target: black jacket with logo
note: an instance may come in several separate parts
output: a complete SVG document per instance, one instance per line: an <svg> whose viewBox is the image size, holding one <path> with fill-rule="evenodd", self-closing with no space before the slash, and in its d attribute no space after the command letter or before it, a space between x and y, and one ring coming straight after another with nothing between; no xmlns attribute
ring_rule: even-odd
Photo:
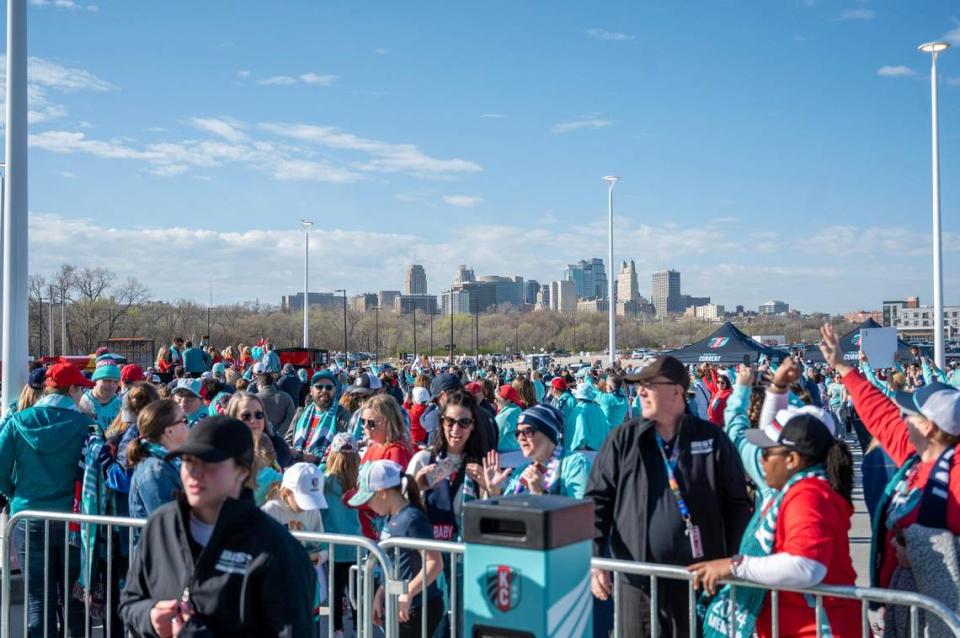
<svg viewBox="0 0 960 638"><path fill-rule="evenodd" d="M223 505L210 540L205 548L200 548L188 533L189 509L183 496L158 508L150 517L140 538L120 600L120 616L132 633L138 636L155 636L150 619L150 610L159 601L184 598L185 590L195 612L181 636L270 636L293 637L313 635L314 627L312 616L316 583L316 572L305 549L285 528L257 508L249 491L239 499L228 499Z"/></svg>
<svg viewBox="0 0 960 638"><path fill-rule="evenodd" d="M651 501L663 497L662 493L650 494L651 473L658 473L655 483L666 489L666 469L656 442L653 422L643 419L633 419L618 427L607 437L592 466L585 496L593 499L595 506L595 526L594 547L595 555L648 563L649 534L648 523ZM752 502L747 495L744 469L735 448L722 430L711 423L686 414L681 423L676 444L680 446L677 463L682 495L688 506L693 524L700 527L705 561L735 554L752 513ZM689 544L686 536L676 540L678 546Z"/></svg>

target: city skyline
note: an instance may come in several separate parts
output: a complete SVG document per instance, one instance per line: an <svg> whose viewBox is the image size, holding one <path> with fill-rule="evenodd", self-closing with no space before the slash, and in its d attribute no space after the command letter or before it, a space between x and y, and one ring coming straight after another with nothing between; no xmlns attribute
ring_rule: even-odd
<svg viewBox="0 0 960 638"><path fill-rule="evenodd" d="M613 265L631 255L641 275L669 266L683 272L684 287L730 308L784 297L792 306L837 312L915 293L931 299L929 58L915 50L923 42L942 38L955 46L940 57L945 304L960 302L960 219L952 214L960 181L960 25L952 4L827 1L641 4L614 0L602 17L589 5L459 5L435 2L410 8L381 2L363 7L293 0L274 6L228 2L137 4L109 1L32 2L29 9L30 83L30 267L32 273L53 273L62 262L126 272L160 259L165 264L143 277L155 298L206 301L212 279L215 303L274 298L302 277L300 218L313 219L311 280L358 291L402 286L396 271L411 263L445 274L465 262L485 273L522 272L524 277L547 283L585 255L606 255L606 189L601 176L617 173ZM502 14L508 6L514 26L504 29Z"/></svg>

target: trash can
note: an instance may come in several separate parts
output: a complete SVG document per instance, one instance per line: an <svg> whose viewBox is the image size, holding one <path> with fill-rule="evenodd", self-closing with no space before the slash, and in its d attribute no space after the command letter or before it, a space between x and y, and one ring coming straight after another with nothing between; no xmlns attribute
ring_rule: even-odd
<svg viewBox="0 0 960 638"><path fill-rule="evenodd" d="M590 588L590 563L592 552L594 509L592 501L548 495L514 495L505 497L467 503L464 507L464 637L469 638L575 638L592 636L593 599Z"/></svg>

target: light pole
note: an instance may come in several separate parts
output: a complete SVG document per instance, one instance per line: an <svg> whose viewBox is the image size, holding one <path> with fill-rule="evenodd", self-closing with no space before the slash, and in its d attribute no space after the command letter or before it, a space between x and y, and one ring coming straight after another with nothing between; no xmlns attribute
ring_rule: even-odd
<svg viewBox="0 0 960 638"><path fill-rule="evenodd" d="M453 288L447 292L449 292L449 304L450 324L449 349L449 364L452 365L454 361L454 319L453 315L454 311L453 304Z"/></svg>
<svg viewBox="0 0 960 638"><path fill-rule="evenodd" d="M949 48L949 44L945 42L929 42L918 47L919 51L931 54L931 149L932 171L932 220L933 266L934 326L934 356L936 365L942 369L944 365L943 307L942 290L943 279L942 272L941 249L942 240L941 231L939 168L938 86L937 61L939 54Z"/></svg>
<svg viewBox="0 0 960 638"><path fill-rule="evenodd" d="M303 348L309 348L309 233L314 224L312 221L301 219L300 224L304 231L304 290L303 313Z"/></svg>
<svg viewBox="0 0 960 638"><path fill-rule="evenodd" d="M0 394L0 406L5 413L27 381L28 339L28 101L27 88L27 0L8 0L7 7L5 158L6 164L2 231L3 259L2 322L2 390ZM9 636L9 628L4 617L0 634Z"/></svg>
<svg viewBox="0 0 960 638"><path fill-rule="evenodd" d="M619 180L619 176L606 176L602 179L607 182L608 188L608 258L609 262L608 283L608 296L609 326L608 330L609 350L609 366L613 369L616 359L616 302L615 297L614 274L613 223L613 201L612 194L614 186Z"/></svg>
<svg viewBox="0 0 960 638"><path fill-rule="evenodd" d="M48 320L49 342L49 349L50 357L55 357L54 332L54 327L53 316L54 298L53 287L51 284L48 289L49 293L49 307Z"/></svg>
<svg viewBox="0 0 960 638"><path fill-rule="evenodd" d="M346 289L337 289L333 292L343 292L343 351L345 368L349 369L348 350L347 331L347 304Z"/></svg>
<svg viewBox="0 0 960 638"><path fill-rule="evenodd" d="M379 303L378 301L378 305L374 307L375 313L375 363L379 365Z"/></svg>
<svg viewBox="0 0 960 638"><path fill-rule="evenodd" d="M417 360L417 334L416 311L416 303L414 303L413 306L413 358L416 363Z"/></svg>

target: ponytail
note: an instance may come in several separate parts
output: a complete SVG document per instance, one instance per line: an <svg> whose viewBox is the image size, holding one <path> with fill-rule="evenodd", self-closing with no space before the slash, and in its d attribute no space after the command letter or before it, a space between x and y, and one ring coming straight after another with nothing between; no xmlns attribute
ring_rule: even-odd
<svg viewBox="0 0 960 638"><path fill-rule="evenodd" d="M149 454L141 443L141 439L138 437L132 440L128 445L127 450L127 467L132 469L138 464L147 458Z"/></svg>
<svg viewBox="0 0 960 638"><path fill-rule="evenodd" d="M426 511L422 500L420 491L414 478L408 474L404 474L402 477L401 490L402 494L411 505L425 513Z"/></svg>
<svg viewBox="0 0 960 638"><path fill-rule="evenodd" d="M853 458L845 442L836 438L827 452L825 462L826 471L831 487L843 497L846 501L852 505L852 496L854 475Z"/></svg>

